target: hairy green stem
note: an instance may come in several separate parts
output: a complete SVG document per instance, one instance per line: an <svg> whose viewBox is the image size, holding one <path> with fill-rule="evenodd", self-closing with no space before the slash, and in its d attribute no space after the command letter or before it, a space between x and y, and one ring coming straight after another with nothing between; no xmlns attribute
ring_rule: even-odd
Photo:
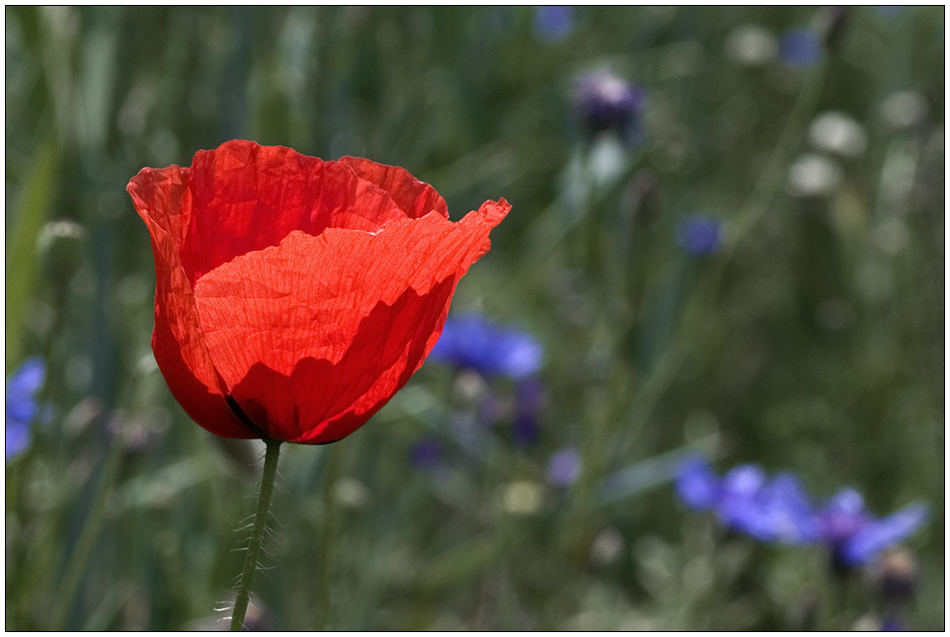
<svg viewBox="0 0 950 637"><path fill-rule="evenodd" d="M249 542L238 592L231 619L230 631L239 631L243 629L243 624L249 600L251 586L258 566L258 560L262 546L277 469L279 454L280 441L265 439L266 449L263 473L259 493L258 505Z"/></svg>

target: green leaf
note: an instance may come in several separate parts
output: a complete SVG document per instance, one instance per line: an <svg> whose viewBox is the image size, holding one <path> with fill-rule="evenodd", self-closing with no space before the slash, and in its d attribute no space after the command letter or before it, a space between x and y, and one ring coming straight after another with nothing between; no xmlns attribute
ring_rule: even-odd
<svg viewBox="0 0 950 637"><path fill-rule="evenodd" d="M8 375L20 358L21 336L26 309L34 289L37 267L35 251L37 236L47 216L55 191L59 165L60 152L57 137L51 133L37 150L27 179L23 186L16 212L17 224L7 256L6 307L6 372Z"/></svg>

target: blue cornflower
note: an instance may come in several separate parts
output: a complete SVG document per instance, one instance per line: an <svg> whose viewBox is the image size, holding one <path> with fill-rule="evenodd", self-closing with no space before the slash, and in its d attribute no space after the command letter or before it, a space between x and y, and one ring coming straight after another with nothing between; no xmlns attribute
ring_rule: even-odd
<svg viewBox="0 0 950 637"><path fill-rule="evenodd" d="M519 379L529 376L540 368L543 356L543 347L529 334L516 329L499 326L480 315L469 314L447 318L441 336L429 355L429 359L438 363L453 364L461 368L473 369L486 377L503 376Z"/></svg>
<svg viewBox="0 0 950 637"><path fill-rule="evenodd" d="M20 454L29 446L31 438L31 423L41 408L34 397L43 384L46 370L45 361L37 356L27 359L6 381L6 461Z"/></svg>
<svg viewBox="0 0 950 637"><path fill-rule="evenodd" d="M516 389L515 400L515 417L512 429L512 438L515 446L526 447L534 445L537 441L540 433L539 416L544 399L544 387L537 378L529 377L519 382Z"/></svg>
<svg viewBox="0 0 950 637"><path fill-rule="evenodd" d="M581 120L590 133L594 134L613 129L625 140L633 142L639 133L641 115L646 101L646 93L640 88L607 71L599 71L579 76L575 86L575 108Z"/></svg>
<svg viewBox="0 0 950 637"><path fill-rule="evenodd" d="M780 474L769 481L760 467L753 465L741 465L734 468L721 479L714 474L707 461L702 456L690 456L680 464L676 480L676 489L681 499L693 509L715 511L726 526L764 541L775 541L794 544L823 543L828 546L835 564L847 567L861 566L875 558L881 551L911 535L929 516L929 508L922 504L913 504L879 521L865 511L863 497L853 489L841 490L818 509L813 505L796 477L790 474Z"/></svg>
<svg viewBox="0 0 950 637"><path fill-rule="evenodd" d="M834 495L816 512L817 524L821 539L829 546L835 562L848 567L856 567L870 562L883 550L909 536L929 518L929 507L920 503L912 504L882 519L876 519L865 510L863 497L855 490L846 488Z"/></svg>
<svg viewBox="0 0 950 637"><path fill-rule="evenodd" d="M574 29L574 6L540 6L535 9L534 22L534 31L540 41L550 43L556 43L566 38Z"/></svg>
<svg viewBox="0 0 950 637"><path fill-rule="evenodd" d="M720 481L704 457L697 455L690 455L682 460L677 470L675 485L677 493L682 501L691 508L699 510L710 510L715 508L720 498Z"/></svg>
<svg viewBox="0 0 950 637"><path fill-rule="evenodd" d="M767 542L773 541L792 544L804 543L815 539L815 530L802 523L802 519L807 519L810 512L807 497L797 479L789 474L781 474L770 482L761 467L749 464L737 466L720 479L713 472L706 459L699 455L688 457L682 461L677 472L676 489L681 499L693 509L715 511L725 526Z"/></svg>
<svg viewBox="0 0 950 637"><path fill-rule="evenodd" d="M424 438L413 444L409 451L410 461L416 467L424 470L433 468L442 464L443 454L441 443L432 438Z"/></svg>
<svg viewBox="0 0 950 637"><path fill-rule="evenodd" d="M802 28L788 31L781 37L779 45L779 57L788 65L802 68L814 65L820 61L824 52L824 48L819 36L809 29Z"/></svg>
<svg viewBox="0 0 950 637"><path fill-rule="evenodd" d="M896 617L892 616L887 616L881 623L879 630L883 632L888 631L907 631L908 629L905 624Z"/></svg>
<svg viewBox="0 0 950 637"><path fill-rule="evenodd" d="M718 219L697 215L690 215L680 220L676 228L676 238L681 247L691 256L704 257L716 253L722 245L722 223Z"/></svg>
<svg viewBox="0 0 950 637"><path fill-rule="evenodd" d="M580 454L576 448L568 447L557 452L550 459L547 466L547 470L548 480L555 486L561 488L567 488L576 481L580 474L582 467L582 462Z"/></svg>

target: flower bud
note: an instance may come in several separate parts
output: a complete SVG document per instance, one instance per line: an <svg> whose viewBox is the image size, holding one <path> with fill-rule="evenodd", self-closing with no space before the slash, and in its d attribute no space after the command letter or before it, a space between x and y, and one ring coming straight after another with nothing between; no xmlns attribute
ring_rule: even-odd
<svg viewBox="0 0 950 637"><path fill-rule="evenodd" d="M893 548L882 554L875 566L872 577L880 595L888 602L901 603L908 601L914 596L919 576L919 569L916 559L909 550L902 548Z"/></svg>
<svg viewBox="0 0 950 637"><path fill-rule="evenodd" d="M585 74L578 79L575 86L574 104L579 118L591 136L613 129L625 142L632 143L639 134L641 116L645 104L646 94L641 88L632 85L614 74L604 71Z"/></svg>

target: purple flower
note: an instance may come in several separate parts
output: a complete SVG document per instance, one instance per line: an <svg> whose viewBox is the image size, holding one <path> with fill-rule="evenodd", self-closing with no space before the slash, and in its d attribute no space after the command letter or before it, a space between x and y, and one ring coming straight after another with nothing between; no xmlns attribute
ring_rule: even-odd
<svg viewBox="0 0 950 637"><path fill-rule="evenodd" d="M555 486L559 488L567 488L576 481L580 474L582 466L580 453L574 448L568 447L554 454L550 459L547 466L547 472L549 481Z"/></svg>
<svg viewBox="0 0 950 637"><path fill-rule="evenodd" d="M785 33L780 40L779 47L779 57L788 65L801 68L812 66L820 61L824 53L822 42L814 32L808 29L795 29Z"/></svg>
<svg viewBox="0 0 950 637"><path fill-rule="evenodd" d="M920 503L911 504L899 511L881 519L876 519L865 510L862 496L853 489L843 489L829 499L816 513L818 529L822 539L831 549L836 562L848 567L860 566L871 561L883 550L909 536L919 528L929 517L929 507Z"/></svg>
<svg viewBox="0 0 950 637"><path fill-rule="evenodd" d="M641 115L646 99L646 93L640 88L607 71L600 71L583 75L576 81L575 92L575 108L581 120L591 134L595 134L612 129L617 131L622 138L630 142L634 141L639 133Z"/></svg>
<svg viewBox="0 0 950 637"><path fill-rule="evenodd" d="M676 480L676 488L681 500L693 509L715 511L724 525L763 541L794 544L825 543L831 552L834 563L846 567L858 567L874 559L881 551L911 535L929 516L929 508L922 504L913 504L879 521L866 512L862 496L852 489L843 489L817 509L812 503L796 477L788 473L778 475L770 481L760 467L753 465L739 465L719 479L702 456L690 456L680 464Z"/></svg>
<svg viewBox="0 0 950 637"><path fill-rule="evenodd" d="M478 315L471 314L447 318L441 337L429 355L429 360L439 363L453 364L459 367L472 369L487 377L504 376L519 379L529 376L540 368L543 356L543 348L530 334L514 329L501 327Z"/></svg>
<svg viewBox="0 0 950 637"><path fill-rule="evenodd" d="M30 425L41 409L34 396L43 385L46 369L45 363L41 357L30 357L6 380L6 461L20 454L29 446L31 438Z"/></svg>
<svg viewBox="0 0 950 637"><path fill-rule="evenodd" d="M566 38L574 29L574 6L540 6L535 10L534 23L534 31L540 41L550 43L556 43Z"/></svg>
<svg viewBox="0 0 950 637"><path fill-rule="evenodd" d="M538 441L540 434L540 427L536 418L532 415L528 415L520 413L516 415L512 428L512 441L515 446L524 448L534 446Z"/></svg>
<svg viewBox="0 0 950 637"><path fill-rule="evenodd" d="M704 457L695 455L684 458L679 466L675 483L675 487L680 498L685 504L691 508L699 510L713 510L719 500L720 486L719 480Z"/></svg>
<svg viewBox="0 0 950 637"><path fill-rule="evenodd" d="M904 623L894 616L888 616L881 622L880 631L905 631L909 630Z"/></svg>
<svg viewBox="0 0 950 637"><path fill-rule="evenodd" d="M680 220L676 229L676 237L679 244L688 254L699 257L704 257L716 253L722 245L722 223L717 219L696 215L691 215Z"/></svg>
<svg viewBox="0 0 950 637"><path fill-rule="evenodd" d="M796 478L788 474L781 474L770 482L761 467L749 464L736 466L721 479L714 474L707 461L701 456L690 456L683 460L677 473L676 487L681 499L693 509L715 511L725 526L763 541L801 544L814 539L814 530L802 519L807 519L810 512L807 497Z"/></svg>
<svg viewBox="0 0 950 637"><path fill-rule="evenodd" d="M526 447L534 445L538 440L540 429L538 418L544 398L544 387L538 379L529 377L519 382L516 389L515 400L515 417L512 430L512 438L515 446Z"/></svg>
<svg viewBox="0 0 950 637"><path fill-rule="evenodd" d="M413 444L409 451L410 461L416 467L423 470L430 469L437 466L442 463L443 453L441 445L435 440L431 438L425 438Z"/></svg>

